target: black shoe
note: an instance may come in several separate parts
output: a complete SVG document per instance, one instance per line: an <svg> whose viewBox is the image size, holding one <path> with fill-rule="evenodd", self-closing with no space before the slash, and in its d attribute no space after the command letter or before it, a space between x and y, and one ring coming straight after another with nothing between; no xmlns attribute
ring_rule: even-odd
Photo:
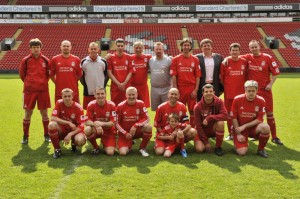
<svg viewBox="0 0 300 199"><path fill-rule="evenodd" d="M98 147L97 149L93 149L91 152L92 155L98 155L100 153L100 149Z"/></svg>
<svg viewBox="0 0 300 199"><path fill-rule="evenodd" d="M54 151L53 158L56 159L60 157L61 155L61 149L55 149Z"/></svg>
<svg viewBox="0 0 300 199"><path fill-rule="evenodd" d="M224 154L222 149L220 146L219 148L215 148L215 154L219 156L222 156Z"/></svg>
<svg viewBox="0 0 300 199"><path fill-rule="evenodd" d="M257 154L264 158L268 158L268 155L265 150L258 150Z"/></svg>
<svg viewBox="0 0 300 199"><path fill-rule="evenodd" d="M28 144L28 137L24 136L23 137L23 138L21 142L21 144Z"/></svg>
<svg viewBox="0 0 300 199"><path fill-rule="evenodd" d="M276 137L277 138L272 139L272 142L277 144L278 145L283 145L283 144L280 139Z"/></svg>
<svg viewBox="0 0 300 199"><path fill-rule="evenodd" d="M49 135L45 135L44 137L44 141L47 143L51 143L51 139L50 139Z"/></svg>
<svg viewBox="0 0 300 199"><path fill-rule="evenodd" d="M71 150L74 154L77 150L76 145L72 143L71 146Z"/></svg>

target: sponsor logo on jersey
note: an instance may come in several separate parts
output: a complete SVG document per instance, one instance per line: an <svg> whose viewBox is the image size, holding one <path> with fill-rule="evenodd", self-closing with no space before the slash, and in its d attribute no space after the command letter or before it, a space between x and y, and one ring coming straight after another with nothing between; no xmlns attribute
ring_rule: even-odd
<svg viewBox="0 0 300 199"><path fill-rule="evenodd" d="M70 118L73 119L75 119L75 114L71 114Z"/></svg>
<svg viewBox="0 0 300 199"><path fill-rule="evenodd" d="M259 110L259 106L255 106L255 112L258 112Z"/></svg>
<svg viewBox="0 0 300 199"><path fill-rule="evenodd" d="M140 109L136 109L136 114L140 114Z"/></svg>

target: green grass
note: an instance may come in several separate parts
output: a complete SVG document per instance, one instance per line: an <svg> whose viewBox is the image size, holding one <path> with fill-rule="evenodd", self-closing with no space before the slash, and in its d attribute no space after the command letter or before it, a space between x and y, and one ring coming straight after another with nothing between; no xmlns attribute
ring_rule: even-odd
<svg viewBox="0 0 300 199"><path fill-rule="evenodd" d="M226 154L222 158L212 154L194 154L192 143L187 144L188 158L184 160L178 153L168 159L155 156L153 149L153 139L150 144L148 150L151 156L147 158L142 158L137 149L139 143L135 144L131 153L125 157L116 156L110 157L105 155L93 156L89 154L90 146L86 145L82 148L83 154L71 154L69 146L63 147L63 158L55 160L51 156L53 152L52 144L43 144L42 125L39 113L36 109L31 120L29 146L21 146L23 112L22 107L22 82L14 75L0 75L0 110L0 130L1 134L0 145L0 198L115 198L300 198L300 161L299 126L300 116L299 95L300 74L293 74L282 74L275 84L273 89L278 133L285 145L277 146L269 141L267 145L268 159L263 159L256 155L257 143L250 143L250 149L247 156L241 157L235 155L232 142L226 141L222 144ZM50 82L51 95L53 99L54 87ZM153 124L154 112L150 112L151 121Z"/></svg>

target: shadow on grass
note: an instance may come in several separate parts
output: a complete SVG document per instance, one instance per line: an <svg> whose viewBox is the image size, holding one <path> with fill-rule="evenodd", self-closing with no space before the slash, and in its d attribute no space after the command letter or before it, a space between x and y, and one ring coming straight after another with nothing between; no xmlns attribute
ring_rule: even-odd
<svg viewBox="0 0 300 199"><path fill-rule="evenodd" d="M40 147L34 150L28 145L22 145L22 147L18 154L12 158L12 161L15 166L23 166L22 172L28 173L32 173L36 171L37 169L37 164L40 163L45 163L49 160L48 153L49 150L48 145L50 143L46 143L44 142Z"/></svg>
<svg viewBox="0 0 300 199"><path fill-rule="evenodd" d="M208 161L213 164L229 171L235 173L241 172L241 167L250 165L254 166L263 170L275 170L283 177L287 179L297 179L300 177L296 174L296 170L297 169L293 168L293 163L289 163L289 161L300 161L300 152L289 148L284 145L283 146L279 146L273 143L267 143L266 150L269 156L268 158L263 158L257 155L257 148L258 142L249 141L249 148L246 156L239 156L237 155L233 146L227 142L223 142L222 148L226 149L224 150L225 154L221 157L217 157L216 155L212 154L200 154L200 156ZM207 157L211 155L215 157Z"/></svg>

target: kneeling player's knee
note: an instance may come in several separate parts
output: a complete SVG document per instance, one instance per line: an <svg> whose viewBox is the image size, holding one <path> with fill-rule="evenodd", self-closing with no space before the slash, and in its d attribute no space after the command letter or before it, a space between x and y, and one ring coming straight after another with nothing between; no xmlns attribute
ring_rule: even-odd
<svg viewBox="0 0 300 199"><path fill-rule="evenodd" d="M269 125L265 124L262 126L262 133L265 134L269 134L270 133L270 129Z"/></svg>
<svg viewBox="0 0 300 199"><path fill-rule="evenodd" d="M143 127L143 131L148 133L152 134L152 126L148 124Z"/></svg>
<svg viewBox="0 0 300 199"><path fill-rule="evenodd" d="M171 157L172 153L170 152L172 151L166 150L164 154L164 157L168 158Z"/></svg>
<svg viewBox="0 0 300 199"><path fill-rule="evenodd" d="M86 136L91 136L92 134L92 128L90 126L86 126L88 127L85 127L84 132Z"/></svg>
<svg viewBox="0 0 300 199"><path fill-rule="evenodd" d="M48 126L48 129L51 130L56 130L58 128L58 124L56 122L52 121L51 121Z"/></svg>
<svg viewBox="0 0 300 199"><path fill-rule="evenodd" d="M80 133L81 134L77 134L75 137L75 141L76 145L81 146L83 146L86 142L86 138L84 134Z"/></svg>
<svg viewBox="0 0 300 199"><path fill-rule="evenodd" d="M109 147L105 149L107 155L109 156L113 156L114 155L114 151L115 151L114 147Z"/></svg>
<svg viewBox="0 0 300 199"><path fill-rule="evenodd" d="M155 151L156 155L162 155L164 152L164 148L160 147L156 148Z"/></svg>
<svg viewBox="0 0 300 199"><path fill-rule="evenodd" d="M128 151L128 148L127 147L123 147L119 149L119 155L123 156L127 155Z"/></svg>
<svg viewBox="0 0 300 199"><path fill-rule="evenodd" d="M195 141L194 144L195 151L198 153L201 153L205 151L205 147L203 143L200 141Z"/></svg>
<svg viewBox="0 0 300 199"><path fill-rule="evenodd" d="M245 156L247 153L248 148L244 147L245 148L236 149L236 153L240 156Z"/></svg>
<svg viewBox="0 0 300 199"><path fill-rule="evenodd" d="M224 131L224 121L218 121L216 124L216 130L219 131Z"/></svg>

